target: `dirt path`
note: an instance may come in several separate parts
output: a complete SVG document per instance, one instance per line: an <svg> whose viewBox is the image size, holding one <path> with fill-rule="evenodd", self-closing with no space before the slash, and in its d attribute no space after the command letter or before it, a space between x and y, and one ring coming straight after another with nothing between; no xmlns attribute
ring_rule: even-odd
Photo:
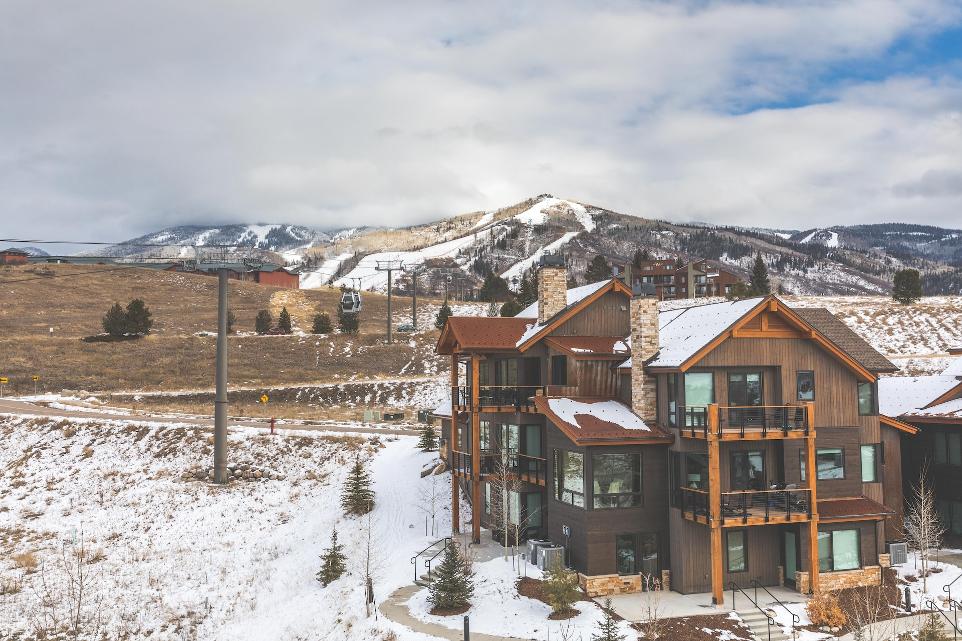
<svg viewBox="0 0 962 641"><path fill-rule="evenodd" d="M29 416L107 420L125 420L145 423L182 424L196 425L208 429L213 429L213 418L200 416L182 416L166 414L153 414L145 412L124 412L120 410L109 412L62 409L47 407L28 402L8 399L0 399L0 413ZM316 422L285 420L277 420L276 425L277 429L294 430L330 431L349 433L389 435L393 434L408 435L418 435L418 431L412 428L363 426L346 425L340 422ZM246 427L269 429L269 423L265 420L239 419L228 419L228 427Z"/></svg>

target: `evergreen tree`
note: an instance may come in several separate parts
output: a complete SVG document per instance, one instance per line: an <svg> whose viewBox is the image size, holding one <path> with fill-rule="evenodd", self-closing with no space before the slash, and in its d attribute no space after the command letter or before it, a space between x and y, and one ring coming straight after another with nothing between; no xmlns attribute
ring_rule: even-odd
<svg viewBox="0 0 962 641"><path fill-rule="evenodd" d="M108 311L102 319L102 325L105 332L111 336L117 337L125 335L127 331L127 317L125 312L119 303L115 303Z"/></svg>
<svg viewBox="0 0 962 641"><path fill-rule="evenodd" d="M905 306L919 301L922 296L922 290L921 279L919 271L914 269L902 269L895 273L893 284L892 298Z"/></svg>
<svg viewBox="0 0 962 641"><path fill-rule="evenodd" d="M438 329L443 329L446 323L448 317L452 316L452 311L446 298L445 300L436 316L435 325Z"/></svg>
<svg viewBox="0 0 962 641"><path fill-rule="evenodd" d="M322 564L321 568L316 577L325 587L335 580L341 577L346 570L346 558L343 552L343 546L338 541L336 526L332 531L331 544L321 557Z"/></svg>
<svg viewBox="0 0 962 641"><path fill-rule="evenodd" d="M612 269L603 255L596 255L592 260L588 266L585 273L585 279L586 283L594 283L612 278Z"/></svg>
<svg viewBox="0 0 962 641"><path fill-rule="evenodd" d="M632 262L633 266L639 270L644 262L652 260L651 254L647 248L640 248L635 251Z"/></svg>
<svg viewBox="0 0 962 641"><path fill-rule="evenodd" d="M765 296L771 293L771 285L769 279L767 267L759 252L755 259L749 281L749 288L754 295Z"/></svg>
<svg viewBox="0 0 962 641"><path fill-rule="evenodd" d="M437 434L433 427L430 423L425 425L421 432L418 443L418 447L423 451L434 451L437 447Z"/></svg>
<svg viewBox="0 0 962 641"><path fill-rule="evenodd" d="M451 610L463 608L469 605L474 592L474 587L472 582L473 574L468 562L460 552L456 543L450 543L444 550L441 562L434 575L434 581L430 584L428 599L434 608L440 610Z"/></svg>
<svg viewBox="0 0 962 641"><path fill-rule="evenodd" d="M292 321L289 312L284 305L279 315L277 326L278 332L285 334L292 334Z"/></svg>
<svg viewBox="0 0 962 641"><path fill-rule="evenodd" d="M145 335L149 333L153 323L150 312L143 300L138 298L130 301L127 306L126 313L127 333L134 334Z"/></svg>
<svg viewBox="0 0 962 641"><path fill-rule="evenodd" d="M255 319L255 330L257 334L263 335L268 333L272 330L273 321L272 317L268 310L259 310Z"/></svg>
<svg viewBox="0 0 962 641"><path fill-rule="evenodd" d="M333 329L330 317L325 311L314 316L312 330L313 334L327 334L331 333Z"/></svg>
<svg viewBox="0 0 962 641"><path fill-rule="evenodd" d="M360 313L348 313L339 307L338 312L338 321L339 331L344 334L356 334L359 332L360 318Z"/></svg>
<svg viewBox="0 0 962 641"><path fill-rule="evenodd" d="M526 276L522 278L518 292L517 303L522 310L538 300L537 285L533 277Z"/></svg>
<svg viewBox="0 0 962 641"><path fill-rule="evenodd" d="M522 309L521 305L516 300L509 300L502 304L500 311L500 316L505 317L515 317Z"/></svg>
<svg viewBox="0 0 962 641"><path fill-rule="evenodd" d="M235 329L234 327L236 323L236 318L232 310L228 308L227 315L227 330L228 334L234 333Z"/></svg>
<svg viewBox="0 0 962 641"><path fill-rule="evenodd" d="M364 466L357 458L348 476L341 498L341 504L347 515L361 515L366 514L372 510L374 505L374 493L370 486L371 484L370 478Z"/></svg>
<svg viewBox="0 0 962 641"><path fill-rule="evenodd" d="M502 301L512 297L512 294L506 281L495 273L491 272L485 277L484 282L479 291L478 298L483 301Z"/></svg>
<svg viewBox="0 0 962 641"><path fill-rule="evenodd" d="M603 610L603 617L598 624L598 632L591 637L591 641L625 641L626 637L619 632L617 620L613 617L612 602L610 598L606 598Z"/></svg>
<svg viewBox="0 0 962 641"><path fill-rule="evenodd" d="M943 625L939 614L934 612L926 618L924 623L918 634L918 641L944 641L948 638L945 633Z"/></svg>
<svg viewBox="0 0 962 641"><path fill-rule="evenodd" d="M542 589L549 604L552 608L553 614L561 614L569 612L572 608L572 604L579 598L579 591L577 585L577 575L566 570L559 561L547 571L542 585Z"/></svg>

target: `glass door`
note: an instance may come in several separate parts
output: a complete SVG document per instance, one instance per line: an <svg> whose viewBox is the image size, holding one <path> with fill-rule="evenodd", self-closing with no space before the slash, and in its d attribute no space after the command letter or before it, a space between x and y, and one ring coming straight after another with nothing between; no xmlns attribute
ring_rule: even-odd
<svg viewBox="0 0 962 641"><path fill-rule="evenodd" d="M798 557L797 536L795 531L791 530L785 530L783 534L784 544L784 577L786 585L795 586L795 577L798 566Z"/></svg>
<svg viewBox="0 0 962 641"><path fill-rule="evenodd" d="M760 409L763 403L762 378L761 372L731 372L728 376L728 400L730 408L729 413L729 421L733 426L750 425L761 425L764 412Z"/></svg>

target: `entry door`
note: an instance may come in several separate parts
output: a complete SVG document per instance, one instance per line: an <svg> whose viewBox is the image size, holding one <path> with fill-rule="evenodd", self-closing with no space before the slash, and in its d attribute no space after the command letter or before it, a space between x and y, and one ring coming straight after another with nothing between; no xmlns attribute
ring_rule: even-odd
<svg viewBox="0 0 962 641"><path fill-rule="evenodd" d="M784 540L784 553L785 583L794 587L795 585L795 576L798 566L798 557L797 536L795 531L791 530L785 530L783 534Z"/></svg>

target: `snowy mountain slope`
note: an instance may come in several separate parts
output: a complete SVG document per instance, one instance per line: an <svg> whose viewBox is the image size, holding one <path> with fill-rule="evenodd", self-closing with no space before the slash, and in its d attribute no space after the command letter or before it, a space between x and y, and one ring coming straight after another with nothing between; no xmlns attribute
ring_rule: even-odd
<svg viewBox="0 0 962 641"><path fill-rule="evenodd" d="M134 257L144 255L178 257L194 257L197 252L192 247L178 247L182 245L191 245L199 247L221 246L244 247L290 255L292 259L309 247L328 242L330 234L302 226L279 224L232 224L220 226L197 226L193 225L172 227L126 241L121 244L95 250L88 255L123 256Z"/></svg>

